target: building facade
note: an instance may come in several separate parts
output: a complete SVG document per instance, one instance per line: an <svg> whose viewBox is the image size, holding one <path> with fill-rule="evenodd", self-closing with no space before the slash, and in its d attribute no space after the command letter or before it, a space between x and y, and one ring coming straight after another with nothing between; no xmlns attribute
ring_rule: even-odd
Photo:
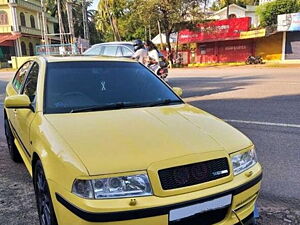
<svg viewBox="0 0 300 225"><path fill-rule="evenodd" d="M253 6L247 5L246 8L239 6L235 4L231 4L229 7L229 18L239 18L250 17L251 19L251 26L253 27L257 27L259 24L259 20L257 15L256 14L256 6ZM214 12L212 19L219 20L223 20L227 19L227 7L225 7L220 10L216 12Z"/></svg>
<svg viewBox="0 0 300 225"><path fill-rule="evenodd" d="M35 54L35 46L41 44L42 36L42 9L40 1L34 0L0 0L0 61L5 62L9 60L11 56L30 56ZM58 22L57 18L49 16L51 15L45 13L47 27L46 28L48 34L54 33L54 24Z"/></svg>

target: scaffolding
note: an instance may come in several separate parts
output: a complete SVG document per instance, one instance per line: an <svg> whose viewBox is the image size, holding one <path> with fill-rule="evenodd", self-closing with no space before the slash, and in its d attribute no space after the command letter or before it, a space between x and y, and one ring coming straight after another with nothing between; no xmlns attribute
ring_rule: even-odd
<svg viewBox="0 0 300 225"><path fill-rule="evenodd" d="M56 0L57 8L57 13L59 29L59 33L49 34L47 28L47 23L45 13L46 13L45 0L41 0L42 12L42 25L41 29L42 35L42 40L43 44L36 46L36 55L71 55L79 53L78 48L76 42L74 27L73 13L72 10L74 2L67 1L65 6L66 10L68 26L68 32L65 31L65 29L62 17L62 9L61 0ZM80 0L80 4L82 8L82 15L84 39L89 42L89 34L87 12L87 7L86 0ZM55 37L59 37L60 44L51 44L49 40L51 40L51 36ZM80 36L77 40L81 40Z"/></svg>

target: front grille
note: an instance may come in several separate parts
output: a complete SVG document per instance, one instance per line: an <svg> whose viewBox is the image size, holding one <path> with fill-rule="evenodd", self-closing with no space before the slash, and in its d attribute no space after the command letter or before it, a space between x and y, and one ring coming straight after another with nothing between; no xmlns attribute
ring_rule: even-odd
<svg viewBox="0 0 300 225"><path fill-rule="evenodd" d="M227 214L229 207L225 207L227 208L218 209L209 211L202 213L197 214L193 216L186 218L184 218L180 220L169 222L169 225L212 225L221 221L224 220Z"/></svg>
<svg viewBox="0 0 300 225"><path fill-rule="evenodd" d="M222 158L191 164L175 167L159 170L158 172L161 184L163 190L167 190L179 188L198 184L218 179L229 175L229 167L227 158Z"/></svg>

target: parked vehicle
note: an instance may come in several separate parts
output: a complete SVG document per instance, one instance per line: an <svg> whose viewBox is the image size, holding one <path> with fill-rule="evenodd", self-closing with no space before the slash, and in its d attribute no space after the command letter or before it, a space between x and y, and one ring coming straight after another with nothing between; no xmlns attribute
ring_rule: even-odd
<svg viewBox="0 0 300 225"><path fill-rule="evenodd" d="M246 61L245 63L248 65L251 64L262 64L264 63L262 57L260 56L255 56L257 57L253 56L249 56Z"/></svg>
<svg viewBox="0 0 300 225"><path fill-rule="evenodd" d="M102 56L111 56L120 57L131 58L134 53L134 47L132 42L108 42L106 43L96 44L94 45L83 53L83 55L88 56L93 56L97 55ZM154 72L157 75L165 81L168 75L168 65L167 65L163 67L155 68L149 64L148 68ZM164 57L163 55L162 58Z"/></svg>
<svg viewBox="0 0 300 225"><path fill-rule="evenodd" d="M203 111L184 102L180 97L182 88L172 88L139 63L132 60L107 57L84 57L36 57L22 65L11 82L7 84L4 106L4 126L10 155L13 161L23 160L33 180L40 225L141 225L224 224L228 225L239 224L239 220L246 224L254 224L254 207L260 188L263 170L257 160L254 145L247 137L225 122Z"/></svg>
<svg viewBox="0 0 300 225"><path fill-rule="evenodd" d="M124 57L129 58L133 55L134 51L134 47L132 42L106 42L108 43L104 43L96 44L92 46L87 50L83 53L83 55L88 56L93 56L97 55L102 56L109 56Z"/></svg>

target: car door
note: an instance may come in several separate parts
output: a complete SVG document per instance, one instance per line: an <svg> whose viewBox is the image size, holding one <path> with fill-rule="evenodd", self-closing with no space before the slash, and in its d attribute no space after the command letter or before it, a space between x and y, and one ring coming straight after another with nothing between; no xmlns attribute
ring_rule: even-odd
<svg viewBox="0 0 300 225"><path fill-rule="evenodd" d="M16 112L15 123L19 138L22 143L21 143L28 158L28 160L31 156L30 139L30 126L36 114L35 107L36 109L36 94L38 78L39 70L39 64L36 62L34 62L29 71L27 75L26 80L21 90L20 94L24 94L28 96L31 102L32 109L17 109Z"/></svg>
<svg viewBox="0 0 300 225"><path fill-rule="evenodd" d="M25 63L18 69L11 83L9 83L6 89L6 96L10 96L19 94L25 82L27 74L32 65L32 62L30 61ZM6 109L7 117L8 115L9 122L12 127L13 130L15 130L15 125L16 109Z"/></svg>

